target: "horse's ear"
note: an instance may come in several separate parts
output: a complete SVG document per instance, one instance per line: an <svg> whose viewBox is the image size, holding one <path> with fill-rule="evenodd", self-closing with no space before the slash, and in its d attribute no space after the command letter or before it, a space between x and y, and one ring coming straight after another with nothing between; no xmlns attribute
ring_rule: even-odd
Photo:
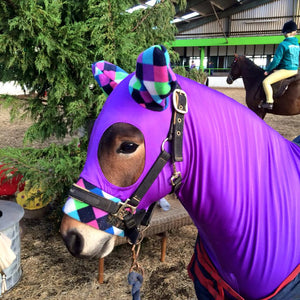
<svg viewBox="0 0 300 300"><path fill-rule="evenodd" d="M129 74L119 67L113 64L106 61L98 61L100 62L93 63L92 66L92 72L94 76L95 79L99 85L106 96L108 96L113 90L122 80L128 76L128 75Z"/></svg>

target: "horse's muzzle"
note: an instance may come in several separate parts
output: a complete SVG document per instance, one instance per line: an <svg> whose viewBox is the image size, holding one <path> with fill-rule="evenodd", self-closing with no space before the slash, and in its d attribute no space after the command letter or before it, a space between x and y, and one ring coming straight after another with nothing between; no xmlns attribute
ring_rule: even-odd
<svg viewBox="0 0 300 300"><path fill-rule="evenodd" d="M232 84L233 82L233 80L230 74L229 74L226 81L228 85L229 84Z"/></svg>
<svg viewBox="0 0 300 300"><path fill-rule="evenodd" d="M63 239L66 246L70 253L75 257L81 257L82 249L83 251L84 240L81 234L75 231L69 231L66 236L63 236Z"/></svg>

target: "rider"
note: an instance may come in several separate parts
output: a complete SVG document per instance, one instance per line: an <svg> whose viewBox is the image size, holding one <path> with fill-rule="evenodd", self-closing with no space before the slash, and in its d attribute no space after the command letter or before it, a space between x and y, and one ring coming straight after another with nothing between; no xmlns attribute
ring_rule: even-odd
<svg viewBox="0 0 300 300"><path fill-rule="evenodd" d="M273 109L273 91L271 85L272 84L286 78L292 77L298 73L299 61L299 45L298 40L295 36L297 32L297 26L295 22L291 20L285 23L282 29L282 33L284 34L285 38L279 45L271 62L267 67L264 75L267 76L263 81L263 86L266 96L266 103L261 104L261 107L269 109ZM271 71L275 69L276 67L276 71L274 73L270 74Z"/></svg>

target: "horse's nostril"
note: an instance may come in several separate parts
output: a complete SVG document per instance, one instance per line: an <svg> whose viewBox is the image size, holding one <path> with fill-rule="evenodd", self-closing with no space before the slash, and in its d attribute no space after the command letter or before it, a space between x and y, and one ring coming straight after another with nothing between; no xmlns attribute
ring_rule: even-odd
<svg viewBox="0 0 300 300"><path fill-rule="evenodd" d="M72 255L76 257L80 256L81 253L83 249L83 245L84 243L83 238L81 234L77 232L71 231L72 232L68 232L67 236L64 239L64 240L69 251Z"/></svg>

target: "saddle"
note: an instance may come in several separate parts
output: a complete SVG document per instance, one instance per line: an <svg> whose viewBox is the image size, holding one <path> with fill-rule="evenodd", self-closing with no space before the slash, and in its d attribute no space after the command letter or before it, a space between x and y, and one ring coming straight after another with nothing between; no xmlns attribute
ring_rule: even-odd
<svg viewBox="0 0 300 300"><path fill-rule="evenodd" d="M296 81L300 80L300 75L299 73L293 76L282 80L273 84L272 83L273 93L273 99L281 97L285 93L289 86L289 85L295 81ZM262 86L261 84L260 93L260 99L264 99L263 100L264 103L266 101L266 97Z"/></svg>

